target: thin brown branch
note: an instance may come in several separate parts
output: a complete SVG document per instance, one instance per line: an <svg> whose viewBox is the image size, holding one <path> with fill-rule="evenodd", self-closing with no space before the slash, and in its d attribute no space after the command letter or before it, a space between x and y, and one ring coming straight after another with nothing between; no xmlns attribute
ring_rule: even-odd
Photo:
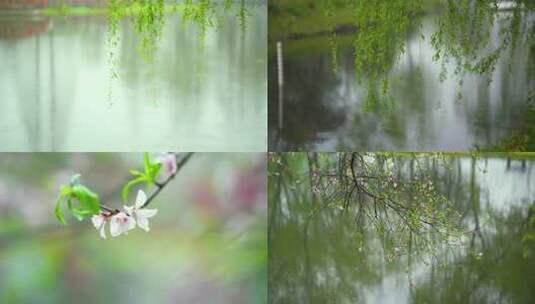
<svg viewBox="0 0 535 304"><path fill-rule="evenodd" d="M155 198L168 184L172 180L173 180L178 173L183 167L187 163L194 153L187 153L180 157L177 161L177 167L175 172L173 173L162 182L155 182L156 190L148 197L146 201L141 208L147 207ZM100 208L109 213L109 216L114 215L120 212L120 209L110 207L100 203ZM177 153L177 158L181 155Z"/></svg>
<svg viewBox="0 0 535 304"><path fill-rule="evenodd" d="M141 208L144 208L148 206L152 201L166 186L170 181L174 179L177 174L185 164L186 164L193 154L194 153L186 153L181 159L177 160L177 166L176 171L167 178L164 182L160 183L156 183L156 189L148 198L144 204Z"/></svg>

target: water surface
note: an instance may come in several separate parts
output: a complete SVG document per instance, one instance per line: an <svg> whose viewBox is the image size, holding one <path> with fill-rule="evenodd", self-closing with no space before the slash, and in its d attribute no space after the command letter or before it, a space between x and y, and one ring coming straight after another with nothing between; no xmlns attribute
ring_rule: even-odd
<svg viewBox="0 0 535 304"><path fill-rule="evenodd" d="M432 174L435 184L460 212L462 226L465 233L461 244L452 243L438 249L434 254L412 254L405 252L394 258L389 258L384 246L371 227L373 214L367 222L365 237L360 239L355 209L344 211L338 208L325 207L314 217L309 216L313 210L319 210L327 202L314 200L310 194L307 169L299 170L299 165L293 164L291 172L284 181L279 178L284 171L270 172L269 259L269 303L499 303L530 303L535 296L531 283L534 279L535 260L533 256L524 257L521 239L526 232L530 206L535 202L535 162L531 160L514 160L501 158L483 159L457 158L445 169L437 168Z"/></svg>
<svg viewBox="0 0 535 304"><path fill-rule="evenodd" d="M119 77L110 81L111 70L106 16L86 17L4 17L0 21L0 134L0 151L137 151L143 150L220 151L266 151L266 40L266 17L265 6L249 7L243 36L233 10L219 16L221 23L218 30L209 29L204 42L200 39L198 26L182 22L177 14L167 15L154 63L145 62L138 51L139 36L135 31L131 20L124 19L119 24L119 44L113 51Z"/></svg>
<svg viewBox="0 0 535 304"><path fill-rule="evenodd" d="M464 151L478 147L492 146L524 129L530 117L525 113L534 97L533 23L534 14L526 9L502 11L477 17L470 14L456 17L470 21L463 23L441 11L427 13L420 17L411 18L412 24L399 33L393 33L387 28L384 32L337 34L335 58L328 33L303 38L282 40L282 64L283 86L278 85L278 72L275 46L270 46L269 83L269 145L272 150L281 151L311 150L320 151L358 150L367 151L397 150L420 151ZM468 71L464 64L481 62L477 72ZM442 33L442 40L433 45L432 38L437 33ZM437 50L441 52L440 57L435 57ZM386 41L378 40L381 34Z"/></svg>

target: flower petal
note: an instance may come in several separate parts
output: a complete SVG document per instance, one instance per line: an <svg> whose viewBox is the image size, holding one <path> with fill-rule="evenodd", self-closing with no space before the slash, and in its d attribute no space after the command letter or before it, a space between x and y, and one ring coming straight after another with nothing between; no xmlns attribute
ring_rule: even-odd
<svg viewBox="0 0 535 304"><path fill-rule="evenodd" d="M142 229L147 232L149 232L150 228L149 227L149 222L147 218L138 217L136 223L137 221L137 225Z"/></svg>
<svg viewBox="0 0 535 304"><path fill-rule="evenodd" d="M157 209L139 209L141 210L136 210L135 215L136 215L136 219L143 218L148 218L152 217L157 214Z"/></svg>
<svg viewBox="0 0 535 304"><path fill-rule="evenodd" d="M145 192L143 190L139 190L136 199L135 205L136 209L141 208L146 201L147 199Z"/></svg>
<svg viewBox="0 0 535 304"><path fill-rule="evenodd" d="M104 218L101 214L92 216L91 220L95 228L98 229L102 226L104 222Z"/></svg>
<svg viewBox="0 0 535 304"><path fill-rule="evenodd" d="M134 206L128 206L124 205L123 208L126 212L128 214L132 214L134 210Z"/></svg>
<svg viewBox="0 0 535 304"><path fill-rule="evenodd" d="M168 155L166 159L166 168L169 174L175 174L177 170L176 157L177 156L173 153L172 153Z"/></svg>
<svg viewBox="0 0 535 304"><path fill-rule="evenodd" d="M167 153L157 158L157 160L162 166L164 170L160 171L160 176L163 178L167 177L170 175L175 174L177 170L176 157L175 153Z"/></svg>
<svg viewBox="0 0 535 304"><path fill-rule="evenodd" d="M100 236L102 239L106 239L105 226L105 222L104 222L100 229Z"/></svg>
<svg viewBox="0 0 535 304"><path fill-rule="evenodd" d="M126 232L135 228L136 224L136 222L134 218L130 217L128 217L128 219L126 223L124 225L124 231Z"/></svg>
<svg viewBox="0 0 535 304"><path fill-rule="evenodd" d="M120 226L119 222L120 220L118 216L119 215L116 215L112 217L110 221L110 234L114 237L115 237L121 234Z"/></svg>

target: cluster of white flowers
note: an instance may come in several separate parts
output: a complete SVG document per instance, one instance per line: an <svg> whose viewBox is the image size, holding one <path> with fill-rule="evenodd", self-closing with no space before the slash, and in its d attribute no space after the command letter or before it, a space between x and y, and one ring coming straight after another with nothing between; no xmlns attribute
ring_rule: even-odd
<svg viewBox="0 0 535 304"><path fill-rule="evenodd" d="M110 234L114 237L124 233L125 234L136 227L136 225L147 232L149 231L149 223L148 219L152 217L157 213L157 209L142 209L142 207L145 203L147 199L146 195L143 190L139 190L134 206L123 206L123 211L117 213L111 216L102 212L100 214L92 216L92 222L96 229L100 231L100 235L104 240L106 237L105 228L106 222L110 221Z"/></svg>
<svg viewBox="0 0 535 304"><path fill-rule="evenodd" d="M123 206L123 211L117 213L113 215L106 212L101 212L100 214L92 216L92 222L96 229L100 231L100 236L104 239L106 238L105 227L107 222L110 221L110 234L114 237L124 233L125 234L136 227L136 225L147 232L150 230L148 219L152 217L157 213L157 209L142 209L147 199L146 194L141 190L139 190L134 206ZM163 169L160 173L160 178L166 179L177 172L177 161L175 153L166 153L157 158L157 161L162 164Z"/></svg>

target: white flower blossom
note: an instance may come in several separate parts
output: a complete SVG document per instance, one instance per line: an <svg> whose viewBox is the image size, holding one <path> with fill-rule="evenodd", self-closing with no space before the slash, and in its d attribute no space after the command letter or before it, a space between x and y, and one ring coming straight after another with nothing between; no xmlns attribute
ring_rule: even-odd
<svg viewBox="0 0 535 304"><path fill-rule="evenodd" d="M138 226L142 229L148 232L150 230L148 219L152 217L157 213L157 209L142 209L143 206L147 200L146 194L141 190L139 190L134 206L123 206L124 210L110 217L110 216L100 212L98 215L94 215L91 220L96 229L100 231L100 238L106 239L105 227L107 221L110 221L110 234L114 237L124 234Z"/></svg>
<svg viewBox="0 0 535 304"><path fill-rule="evenodd" d="M110 234L114 237L124 233L126 234L129 230L134 229L136 224L134 218L128 215L124 212L120 212L111 217L110 224Z"/></svg>
<svg viewBox="0 0 535 304"><path fill-rule="evenodd" d="M92 216L91 220L96 229L100 231L100 236L102 239L106 239L105 228L106 221L106 217L101 213L100 214Z"/></svg>
<svg viewBox="0 0 535 304"><path fill-rule="evenodd" d="M123 206L124 210L131 216L135 218L135 222L139 227L147 232L150 230L149 223L148 219L152 217L157 213L157 209L141 209L145 203L147 199L146 195L143 190L139 190L134 206Z"/></svg>
<svg viewBox="0 0 535 304"><path fill-rule="evenodd" d="M160 164L161 163L165 170L165 174L168 176L175 174L177 170L177 162L176 155L173 153L168 153L168 154L158 157L157 160Z"/></svg>

